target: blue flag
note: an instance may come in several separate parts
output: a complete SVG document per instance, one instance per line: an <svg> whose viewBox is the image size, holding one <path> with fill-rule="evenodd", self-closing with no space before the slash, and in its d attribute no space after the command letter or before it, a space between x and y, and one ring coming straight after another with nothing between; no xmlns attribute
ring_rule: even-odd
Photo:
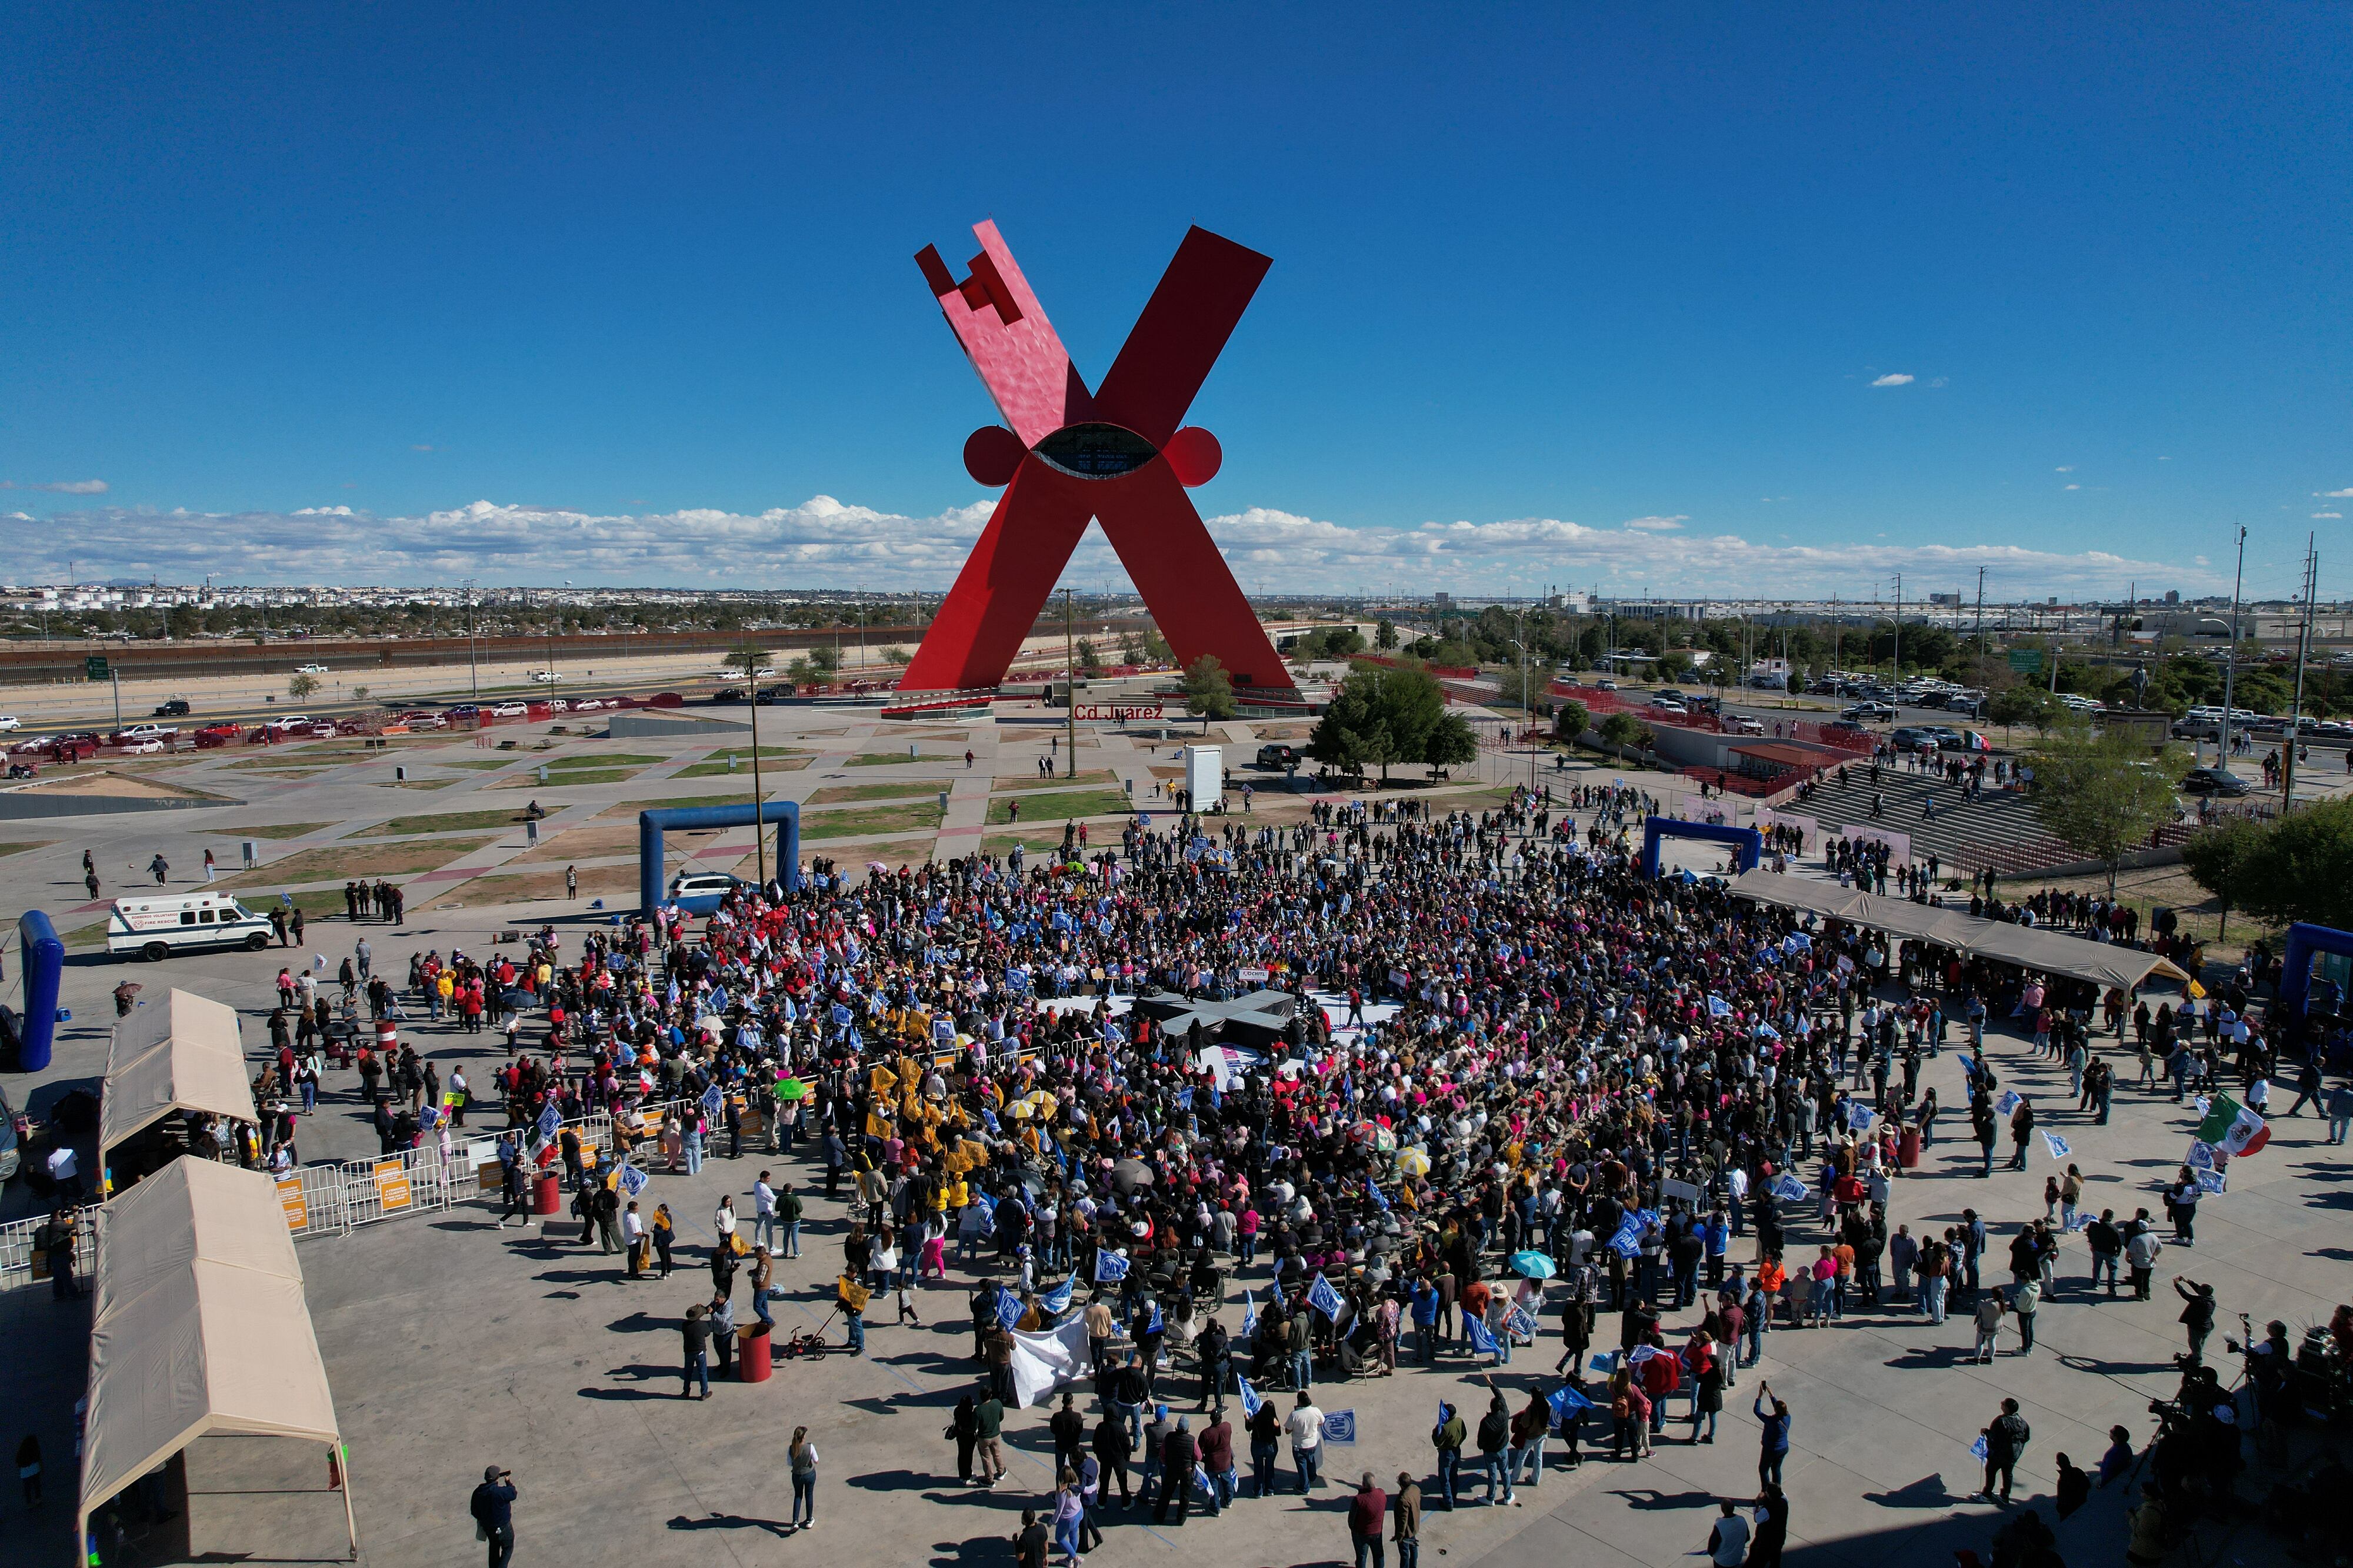
<svg viewBox="0 0 2353 1568"><path fill-rule="evenodd" d="M1629 1259L1637 1256L1640 1250L1640 1229L1635 1220L1630 1217L1624 1221L1606 1244L1609 1249Z"/></svg>
<svg viewBox="0 0 2353 1568"><path fill-rule="evenodd" d="M1570 1385L1565 1385L1547 1397L1546 1402L1551 1413L1551 1424L1556 1427L1561 1426L1576 1413L1593 1408L1593 1402Z"/></svg>
<svg viewBox="0 0 2353 1568"><path fill-rule="evenodd" d="M1041 1305L1050 1312L1057 1316L1068 1310L1071 1304L1074 1289L1074 1279L1065 1279L1062 1282L1045 1294L1041 1299Z"/></svg>
<svg viewBox="0 0 2353 1568"><path fill-rule="evenodd" d="M1014 1328L1023 1315L1024 1308L1016 1292L1000 1288L997 1297L997 1316L1001 1325L1009 1331Z"/></svg>
<svg viewBox="0 0 2353 1568"><path fill-rule="evenodd" d="M1248 1379L1237 1377L1236 1382L1242 1410L1246 1421L1252 1419L1264 1400L1253 1387Z"/></svg>
<svg viewBox="0 0 2353 1568"><path fill-rule="evenodd" d="M1246 1290L1244 1305L1245 1309L1240 1331L1245 1336L1254 1335L1258 1315L1253 1293Z"/></svg>
<svg viewBox="0 0 2353 1568"><path fill-rule="evenodd" d="M1500 1354L1500 1347L1482 1319L1474 1315L1466 1315L1462 1321L1466 1336L1474 1352L1485 1354Z"/></svg>
<svg viewBox="0 0 2353 1568"><path fill-rule="evenodd" d="M1803 1182L1790 1173L1784 1172L1776 1179L1772 1189L1775 1195L1782 1200L1794 1202L1802 1201L1808 1196L1808 1189Z"/></svg>
<svg viewBox="0 0 2353 1568"><path fill-rule="evenodd" d="M1109 1249L1099 1249L1095 1256L1094 1277L1097 1284L1123 1281L1128 1273L1130 1263L1128 1258Z"/></svg>
<svg viewBox="0 0 2353 1568"><path fill-rule="evenodd" d="M1984 1434L1980 1433L1971 1445L1969 1451L1974 1458L1982 1463L1987 1459L1989 1452L1988 1439Z"/></svg>
<svg viewBox="0 0 2353 1568"><path fill-rule="evenodd" d="M1335 1321L1345 1304L1336 1290L1319 1271L1314 1277L1306 1295L1307 1304L1329 1319Z"/></svg>
<svg viewBox="0 0 2353 1568"><path fill-rule="evenodd" d="M1537 1320L1523 1306L1514 1306L1506 1321L1507 1331L1533 1340L1538 1332Z"/></svg>
<svg viewBox="0 0 2353 1568"><path fill-rule="evenodd" d="M631 1199L636 1199L650 1181L648 1174L625 1159L621 1164L618 1175L618 1183L624 1193Z"/></svg>
<svg viewBox="0 0 2353 1568"><path fill-rule="evenodd" d="M2055 1161L2064 1160L2071 1154L2071 1149L2066 1140L2058 1133L2045 1131L2043 1137L2052 1158Z"/></svg>
<svg viewBox="0 0 2353 1568"><path fill-rule="evenodd" d="M1378 1210L1385 1213L1389 1211L1391 1205L1380 1190L1377 1183L1367 1178L1367 1192L1371 1200Z"/></svg>
<svg viewBox="0 0 2353 1568"><path fill-rule="evenodd" d="M1323 1442L1332 1446L1354 1446L1357 1440L1356 1411L1351 1409L1325 1412L1323 1416L1322 1430Z"/></svg>
<svg viewBox="0 0 2353 1568"><path fill-rule="evenodd" d="M542 1142L551 1141L555 1138L560 1126L560 1116L554 1103L550 1101L543 1108L536 1122L536 1130Z"/></svg>
<svg viewBox="0 0 2353 1568"><path fill-rule="evenodd" d="M1734 1010L1724 999L1717 995L1711 994L1707 999L1708 1011L1712 1017L1724 1017L1730 1016Z"/></svg>
<svg viewBox="0 0 2353 1568"><path fill-rule="evenodd" d="M1873 1120L1874 1112L1871 1107L1860 1101L1850 1101L1847 1110L1847 1120L1851 1131L1860 1131L1868 1128Z"/></svg>
<svg viewBox="0 0 2353 1568"><path fill-rule="evenodd" d="M1150 1315L1144 1331L1146 1335L1165 1332L1165 1324L1156 1298L1150 1301Z"/></svg>
<svg viewBox="0 0 2353 1568"><path fill-rule="evenodd" d="M723 1096L718 1085L714 1083L708 1087L702 1095L701 1104L706 1118L716 1119L721 1115L723 1108Z"/></svg>

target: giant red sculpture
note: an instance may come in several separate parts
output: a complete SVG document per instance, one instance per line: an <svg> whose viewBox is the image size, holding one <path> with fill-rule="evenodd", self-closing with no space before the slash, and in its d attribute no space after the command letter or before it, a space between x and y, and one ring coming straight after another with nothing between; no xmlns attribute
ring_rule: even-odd
<svg viewBox="0 0 2353 1568"><path fill-rule="evenodd" d="M1181 663L1215 655L1239 689L1286 689L1293 682L1185 491L1215 477L1222 456L1214 436L1181 421L1271 263L1270 258L1195 226L1190 229L1102 384L1090 392L992 222L975 226L981 250L958 283L932 247L915 258L948 321L1006 421L976 430L965 443L965 467L978 483L1006 491L904 674L900 689L932 691L996 687L1003 679L1091 520L1097 519Z"/></svg>

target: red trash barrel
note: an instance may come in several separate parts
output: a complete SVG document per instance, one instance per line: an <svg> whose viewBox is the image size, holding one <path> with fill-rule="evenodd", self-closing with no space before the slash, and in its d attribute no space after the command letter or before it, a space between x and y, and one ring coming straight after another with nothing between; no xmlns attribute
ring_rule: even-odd
<svg viewBox="0 0 2353 1568"><path fill-rule="evenodd" d="M554 1215L562 1212L559 1175L552 1171L538 1174L534 1179L533 1214L539 1215Z"/></svg>
<svg viewBox="0 0 2353 1568"><path fill-rule="evenodd" d="M772 1371L771 1326L765 1322L755 1321L738 1329L737 1378L740 1383L756 1383L769 1380Z"/></svg>
<svg viewBox="0 0 2353 1568"><path fill-rule="evenodd" d="M1897 1156L1899 1167L1908 1170L1919 1166L1921 1153L1921 1134L1917 1128L1906 1127L1900 1131Z"/></svg>

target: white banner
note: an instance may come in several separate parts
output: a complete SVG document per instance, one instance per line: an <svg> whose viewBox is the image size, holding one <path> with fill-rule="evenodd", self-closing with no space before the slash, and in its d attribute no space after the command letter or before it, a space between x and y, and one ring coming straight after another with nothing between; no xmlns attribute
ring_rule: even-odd
<svg viewBox="0 0 2353 1568"><path fill-rule="evenodd" d="M1014 1333L1010 1365L1018 1409L1043 1404L1062 1384L1077 1382L1091 1373L1087 1324L1082 1315L1048 1333Z"/></svg>

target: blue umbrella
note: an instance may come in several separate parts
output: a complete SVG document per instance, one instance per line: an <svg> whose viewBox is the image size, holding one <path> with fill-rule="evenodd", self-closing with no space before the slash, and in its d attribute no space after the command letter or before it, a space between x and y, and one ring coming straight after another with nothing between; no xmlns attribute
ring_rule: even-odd
<svg viewBox="0 0 2353 1568"><path fill-rule="evenodd" d="M1513 1271L1525 1278L1541 1280L1554 1277L1557 1269L1553 1259L1546 1253L1530 1249L1514 1254L1509 1261Z"/></svg>

